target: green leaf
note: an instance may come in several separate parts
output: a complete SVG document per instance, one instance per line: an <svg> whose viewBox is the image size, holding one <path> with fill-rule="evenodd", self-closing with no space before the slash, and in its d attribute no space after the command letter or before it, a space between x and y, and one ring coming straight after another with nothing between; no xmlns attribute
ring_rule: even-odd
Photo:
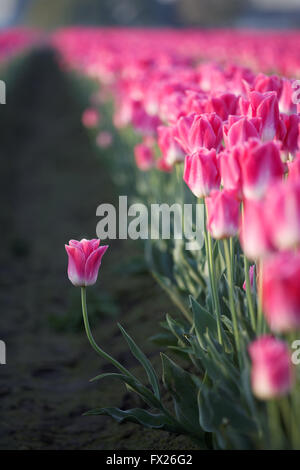
<svg viewBox="0 0 300 470"><path fill-rule="evenodd" d="M177 342L176 338L174 338L174 335L169 332L161 332L150 337L149 340L150 341L157 345L161 346L165 346L167 347L171 345L174 346L178 343Z"/></svg>
<svg viewBox="0 0 300 470"><path fill-rule="evenodd" d="M186 303L183 299L178 290L171 282L170 279L160 275L156 272L152 271L152 274L156 280L167 293L171 299L174 304L180 309L183 314L189 321L190 322L192 322L191 315Z"/></svg>
<svg viewBox="0 0 300 470"><path fill-rule="evenodd" d="M258 431L255 423L247 414L240 404L233 401L218 389L208 389L207 387L203 387L201 391L198 395L199 415L200 424L203 429L208 432L215 432L220 430L221 426L230 426L235 429L240 433L250 434Z"/></svg>
<svg viewBox="0 0 300 470"><path fill-rule="evenodd" d="M198 418L197 395L197 386L191 374L185 371L165 355L161 354L163 369L163 381L165 386L172 396L177 419L189 434L198 435L199 437L200 431Z"/></svg>
<svg viewBox="0 0 300 470"><path fill-rule="evenodd" d="M190 300L191 308L193 312L193 316L196 335L200 344L202 348L206 348L206 333L209 332L210 337L217 339L218 335L217 330L217 322L215 317L207 310L203 307L190 295ZM232 352L232 347L230 341L221 325L223 339L226 352Z"/></svg>
<svg viewBox="0 0 300 470"><path fill-rule="evenodd" d="M123 328L119 323L118 325L124 337L127 342L132 353L144 368L146 372L148 378L153 390L154 394L159 401L160 397L159 382L155 371L152 365L145 355Z"/></svg>
<svg viewBox="0 0 300 470"><path fill-rule="evenodd" d="M178 427L167 417L163 414L154 414L149 412L145 410L136 408L124 411L118 408L109 407L107 408L97 408L84 413L85 416L107 415L115 419L119 423L127 421L139 424L147 428L158 429L163 429L170 432L174 432L178 433L183 432L179 425Z"/></svg>
<svg viewBox="0 0 300 470"><path fill-rule="evenodd" d="M105 373L97 376L90 380L92 382L103 379L108 377L112 378L116 378L124 382L129 390L135 391L148 405L156 408L161 409L162 406L158 398L146 387L137 380L133 378L122 374L116 373Z"/></svg>
<svg viewBox="0 0 300 470"><path fill-rule="evenodd" d="M217 326L216 319L191 296L189 298L194 317L194 321L195 331L200 344L204 349L205 345L205 340L204 336L207 330L214 336L217 337Z"/></svg>

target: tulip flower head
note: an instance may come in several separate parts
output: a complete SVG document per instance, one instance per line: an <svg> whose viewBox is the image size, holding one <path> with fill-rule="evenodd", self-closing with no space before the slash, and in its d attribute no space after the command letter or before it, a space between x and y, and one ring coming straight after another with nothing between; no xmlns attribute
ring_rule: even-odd
<svg viewBox="0 0 300 470"><path fill-rule="evenodd" d="M199 198L208 196L212 190L220 188L220 176L217 163L216 152L214 149L208 150L203 148L191 155L187 155L185 161L184 176L182 177L195 196Z"/></svg>
<svg viewBox="0 0 300 470"><path fill-rule="evenodd" d="M290 252L281 252L264 261L262 273L262 297L264 313L271 330L278 332L286 332L295 330L300 328L300 291L299 287L300 271L300 253Z"/></svg>
<svg viewBox="0 0 300 470"><path fill-rule="evenodd" d="M152 149L147 145L143 143L135 145L134 154L137 167L142 171L147 171L151 169L154 165L155 164L155 160Z"/></svg>
<svg viewBox="0 0 300 470"><path fill-rule="evenodd" d="M100 246L100 239L94 239L90 240L82 239L81 241L71 240L69 241L69 245L65 245L68 256L68 275L69 279L73 285L83 287L95 284L98 276L98 272L100 267L102 258L108 247L108 245Z"/></svg>
<svg viewBox="0 0 300 470"><path fill-rule="evenodd" d="M208 217L207 224L208 230L215 239L220 239L232 237L236 235L238 231L239 221L239 203L234 194L229 191L224 190L222 191L213 191L206 199Z"/></svg>
<svg viewBox="0 0 300 470"><path fill-rule="evenodd" d="M89 108L85 110L82 116L82 122L85 127L90 128L96 128L99 123L100 119L100 115L96 108Z"/></svg>
<svg viewBox="0 0 300 470"><path fill-rule="evenodd" d="M249 353L252 361L251 382L253 392L258 399L266 400L287 394L293 384L293 373L290 355L287 345L282 341L268 335L265 335L251 343L249 349Z"/></svg>

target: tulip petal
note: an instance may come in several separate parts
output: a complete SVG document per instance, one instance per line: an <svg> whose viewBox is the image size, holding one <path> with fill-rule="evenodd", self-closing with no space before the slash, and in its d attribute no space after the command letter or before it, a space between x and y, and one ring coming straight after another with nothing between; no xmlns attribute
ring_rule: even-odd
<svg viewBox="0 0 300 470"><path fill-rule="evenodd" d="M73 285L78 286L83 286L84 284L85 257L83 252L81 248L73 245L70 246L66 245L65 246L68 256L68 276Z"/></svg>
<svg viewBox="0 0 300 470"><path fill-rule="evenodd" d="M106 244L105 246L101 246L91 253L88 258L86 262L85 269L85 284L86 286L95 284L95 283L97 279L99 268L101 264L102 257L106 251L108 247Z"/></svg>

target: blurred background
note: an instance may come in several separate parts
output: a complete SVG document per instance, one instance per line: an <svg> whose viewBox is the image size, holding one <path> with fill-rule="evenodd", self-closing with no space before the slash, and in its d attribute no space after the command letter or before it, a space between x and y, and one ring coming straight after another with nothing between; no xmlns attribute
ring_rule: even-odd
<svg viewBox="0 0 300 470"><path fill-rule="evenodd" d="M260 28L292 28L300 26L300 0L294 0L143 0L51 0L51 2L44 0L0 0L0 27L19 25L25 25L51 29L58 26L74 24L101 25L141 25L200 26L204 27L221 26Z"/></svg>

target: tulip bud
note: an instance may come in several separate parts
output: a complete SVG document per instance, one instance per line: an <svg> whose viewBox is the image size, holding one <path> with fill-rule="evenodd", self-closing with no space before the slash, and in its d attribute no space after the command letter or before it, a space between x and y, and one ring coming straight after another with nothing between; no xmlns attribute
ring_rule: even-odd
<svg viewBox="0 0 300 470"><path fill-rule="evenodd" d="M284 176L284 167L280 157L280 153L278 148L274 142L268 142L262 145L257 139L252 139L243 146L239 146L240 156L240 164L242 172L243 188L243 193L246 198L251 199L261 199L270 185Z"/></svg>
<svg viewBox="0 0 300 470"><path fill-rule="evenodd" d="M173 166L175 163L184 161L184 153L178 143L174 139L174 132L173 128L164 126L160 126L157 130L158 134L158 145L161 151L165 161L168 165Z"/></svg>
<svg viewBox="0 0 300 470"><path fill-rule="evenodd" d="M155 161L153 153L150 147L142 143L141 144L137 144L134 149L134 153L136 164L139 169L143 171L147 171L153 167L155 163Z"/></svg>
<svg viewBox="0 0 300 470"><path fill-rule="evenodd" d="M219 160L221 177L223 188L230 191L234 191L239 198L242 199L242 174L239 159L240 153L236 147L229 150L225 150L219 153Z"/></svg>
<svg viewBox="0 0 300 470"><path fill-rule="evenodd" d="M291 331L300 327L300 291L299 287L300 271L300 252L282 252L264 261L262 272L262 293L263 307L266 318L271 329L275 331L282 332Z"/></svg>
<svg viewBox="0 0 300 470"><path fill-rule="evenodd" d="M82 116L82 122L85 127L90 128L96 128L100 120L100 115L97 109L91 108L89 108L85 110Z"/></svg>
<svg viewBox="0 0 300 470"><path fill-rule="evenodd" d="M182 117L178 121L174 133L174 137L186 154L190 154L194 153L203 148L219 150L222 140L223 133L222 128L222 120L214 113L209 114L202 114L200 115L194 114Z"/></svg>
<svg viewBox="0 0 300 470"><path fill-rule="evenodd" d="M217 165L216 151L214 149L210 150L204 148L191 155L186 156L183 179L196 197L201 198L209 195L212 190L220 188L220 177Z"/></svg>
<svg viewBox="0 0 300 470"><path fill-rule="evenodd" d="M276 92L272 91L264 93L260 93L256 91L253 91L248 94L249 101L245 101L244 99L240 99L240 103L241 113L251 118L256 117L261 119L261 137L264 142L273 140L280 125L280 120L278 100Z"/></svg>
<svg viewBox="0 0 300 470"><path fill-rule="evenodd" d="M240 239L241 245L246 256L250 259L256 260L264 257L272 251L272 246L269 234L265 213L265 208L263 203L259 201L244 200L244 213L240 223Z"/></svg>
<svg viewBox="0 0 300 470"><path fill-rule="evenodd" d="M265 335L251 343L249 347L249 353L252 361L251 382L253 392L256 397L263 400L267 400L287 394L292 387L293 383L293 370L289 350L286 344L282 341L271 336Z"/></svg>
<svg viewBox="0 0 300 470"><path fill-rule="evenodd" d="M234 194L229 191L224 190L222 191L215 191L211 192L210 196L206 198L207 214L208 214L207 225L208 230L215 239L220 239L232 237L236 235L238 231L239 219L239 203Z"/></svg>
<svg viewBox="0 0 300 470"><path fill-rule="evenodd" d="M300 246L300 182L294 182L289 180L277 184L269 189L265 203L266 207L266 213L271 240L274 246L280 250L294 249L295 247Z"/></svg>
<svg viewBox="0 0 300 470"><path fill-rule="evenodd" d="M242 144L247 141L251 138L259 138L260 120L256 118L249 119L245 117L233 116L229 116L227 124L225 124L223 129L224 133L224 138L227 148L230 148L236 145Z"/></svg>
<svg viewBox="0 0 300 470"><path fill-rule="evenodd" d="M95 239L90 240L82 239L81 241L71 240L69 241L69 245L65 245L68 256L68 275L69 279L73 285L82 287L95 284L98 276L98 273L102 258L108 247L109 246L99 246L101 240Z"/></svg>

